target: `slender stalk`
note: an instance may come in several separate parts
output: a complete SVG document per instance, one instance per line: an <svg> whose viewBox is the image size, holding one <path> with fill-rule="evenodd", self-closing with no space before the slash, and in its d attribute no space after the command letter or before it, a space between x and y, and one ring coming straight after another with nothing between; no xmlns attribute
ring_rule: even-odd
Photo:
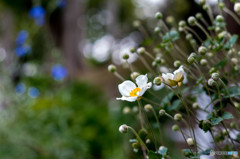
<svg viewBox="0 0 240 159"><path fill-rule="evenodd" d="M185 28L194 34L201 43L203 43L203 41L199 36L194 30L187 26Z"/></svg>
<svg viewBox="0 0 240 159"><path fill-rule="evenodd" d="M122 81L126 81L125 80L118 72L114 72L114 75Z"/></svg>
<svg viewBox="0 0 240 159"><path fill-rule="evenodd" d="M200 25L197 21L196 24L204 33L207 37L209 39L211 39L211 37L207 32L201 25L201 23Z"/></svg>
<svg viewBox="0 0 240 159"><path fill-rule="evenodd" d="M233 140L230 135L228 130L225 125L223 121L221 121L221 123L226 131L229 139L230 139L231 142L234 148L237 150L233 141Z"/></svg>
<svg viewBox="0 0 240 159"><path fill-rule="evenodd" d="M227 8L223 8L223 11L230 15L238 24L239 25L240 25L240 21L238 17L233 13L235 12L233 12Z"/></svg>
<svg viewBox="0 0 240 159"><path fill-rule="evenodd" d="M159 104L155 102L144 97L140 97L147 102L152 103L150 104L156 105L162 108L163 107Z"/></svg>
<svg viewBox="0 0 240 159"><path fill-rule="evenodd" d="M160 143L164 143L162 142L163 140L161 134L161 128L159 120L156 113L154 109L152 109L152 111L157 122L158 126L159 133L160 139Z"/></svg>

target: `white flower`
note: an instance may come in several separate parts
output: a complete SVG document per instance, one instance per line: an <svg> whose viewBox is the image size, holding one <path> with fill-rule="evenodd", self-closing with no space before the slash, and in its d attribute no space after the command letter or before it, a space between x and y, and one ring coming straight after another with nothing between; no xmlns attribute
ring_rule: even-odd
<svg viewBox="0 0 240 159"><path fill-rule="evenodd" d="M133 102L137 100L141 99L141 97L146 91L148 89L152 87L152 83L151 82L147 83L148 81L148 79L147 74L145 75L139 75L136 79L137 86L131 81L128 80L118 85L119 92L121 93L122 97L120 98L115 98L118 100L124 100L126 101Z"/></svg>
<svg viewBox="0 0 240 159"><path fill-rule="evenodd" d="M179 68L172 73L162 73L162 78L164 82L170 86L182 85L181 84L184 79L184 75L185 73L183 67L183 66L180 66Z"/></svg>
<svg viewBox="0 0 240 159"><path fill-rule="evenodd" d="M234 7L234 11L238 14L240 14L240 3L238 2L236 3L235 3Z"/></svg>

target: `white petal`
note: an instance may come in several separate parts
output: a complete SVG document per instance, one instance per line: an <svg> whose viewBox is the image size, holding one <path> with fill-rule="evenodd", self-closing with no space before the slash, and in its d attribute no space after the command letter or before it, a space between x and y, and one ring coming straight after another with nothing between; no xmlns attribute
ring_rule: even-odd
<svg viewBox="0 0 240 159"><path fill-rule="evenodd" d="M174 75L171 73L164 74L163 72L162 76L165 82L166 81L169 79L173 80L174 79Z"/></svg>
<svg viewBox="0 0 240 159"><path fill-rule="evenodd" d="M179 72L181 72L183 75L185 73L183 67L183 65L181 65L178 69L173 72L174 75Z"/></svg>
<svg viewBox="0 0 240 159"><path fill-rule="evenodd" d="M132 102L136 101L138 97L137 96L135 97L128 97L122 96L121 98L117 98L115 99L120 100Z"/></svg>
<svg viewBox="0 0 240 159"><path fill-rule="evenodd" d="M136 78L136 82L139 88L144 87L146 84L147 86L148 79L147 74L145 75L140 75Z"/></svg>
<svg viewBox="0 0 240 159"><path fill-rule="evenodd" d="M142 87L140 92L138 96L142 96L146 91L148 89L152 87L152 83L151 82L147 83L144 87Z"/></svg>
<svg viewBox="0 0 240 159"><path fill-rule="evenodd" d="M120 92L122 96L129 96L129 95L131 91L132 90L136 88L136 86L132 81L126 80L128 81L125 81L122 83L118 85L119 92Z"/></svg>

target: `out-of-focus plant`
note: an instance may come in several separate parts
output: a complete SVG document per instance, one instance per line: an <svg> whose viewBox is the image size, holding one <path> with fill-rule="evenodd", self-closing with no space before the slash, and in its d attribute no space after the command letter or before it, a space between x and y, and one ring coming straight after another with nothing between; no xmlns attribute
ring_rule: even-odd
<svg viewBox="0 0 240 159"><path fill-rule="evenodd" d="M119 131L123 133L132 132L136 137L130 140L134 152L141 152L145 159L152 159L176 157L176 152L173 152L171 145L166 140L166 130L163 128L165 119L169 120L173 125L171 130L177 134L180 134L185 144L181 147L182 157L191 158L199 158L204 155L211 155L218 154L213 151L231 151L231 155L235 158L238 158L240 135L239 123L240 107L240 89L239 85L240 73L238 35L230 34L226 28L227 24L223 15L227 14L233 18L239 26L240 19L239 16L239 3L234 1L234 12L227 8L223 2L218 1L218 15L214 16L211 6L204 0L200 0L200 5L206 12L210 21L206 20L201 13L188 17L187 22L183 20L179 22L178 30L168 27L172 27L171 23L165 24L163 13L157 12L155 17L158 21L153 39L151 43L142 42L146 47L133 48L129 51L137 55L140 61L147 71L140 73L137 66L129 61L130 54L124 54L122 57L129 69L131 81L126 79L118 72L117 67L113 65L109 65L108 70L124 82L117 86L122 97L116 99L131 102L138 102L138 115L135 116L139 121L141 127L138 131L132 126L128 124L124 124L119 127ZM192 48L193 53L190 53L179 44L179 40L183 40L181 33L185 35L187 40ZM133 24L147 37L149 37L144 30L143 26L139 22ZM203 141L204 136L210 136L211 140ZM151 82L148 85L149 81L153 81L153 88ZM163 92L159 95L159 89ZM153 64L149 64L150 59Z"/></svg>

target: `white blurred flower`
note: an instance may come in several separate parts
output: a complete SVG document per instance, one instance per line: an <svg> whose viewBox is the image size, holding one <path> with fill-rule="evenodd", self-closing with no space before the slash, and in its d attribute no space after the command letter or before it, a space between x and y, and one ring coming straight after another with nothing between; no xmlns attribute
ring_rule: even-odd
<svg viewBox="0 0 240 159"><path fill-rule="evenodd" d="M167 85L172 86L178 86L176 85L180 86L184 79L185 72L183 68L183 66L180 66L179 68L172 73L162 73L162 79Z"/></svg>
<svg viewBox="0 0 240 159"><path fill-rule="evenodd" d="M118 100L123 100L131 102L133 102L137 100L140 100L142 95L146 92L146 90L152 87L152 83L151 82L147 83L148 81L148 79L147 74L145 75L141 75L136 78L137 87L133 82L128 80L118 85L119 92L121 93L122 97L120 98L115 98Z"/></svg>

